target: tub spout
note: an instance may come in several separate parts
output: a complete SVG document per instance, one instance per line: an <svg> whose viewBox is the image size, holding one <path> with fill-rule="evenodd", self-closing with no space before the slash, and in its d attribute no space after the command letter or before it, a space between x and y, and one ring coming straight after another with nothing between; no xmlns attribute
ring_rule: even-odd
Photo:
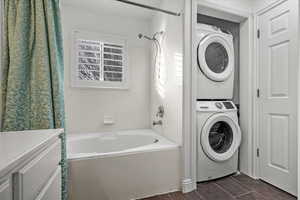
<svg viewBox="0 0 300 200"><path fill-rule="evenodd" d="M151 125L155 126L160 125L160 127L163 123L162 120L157 120L159 121L153 121L153 124Z"/></svg>

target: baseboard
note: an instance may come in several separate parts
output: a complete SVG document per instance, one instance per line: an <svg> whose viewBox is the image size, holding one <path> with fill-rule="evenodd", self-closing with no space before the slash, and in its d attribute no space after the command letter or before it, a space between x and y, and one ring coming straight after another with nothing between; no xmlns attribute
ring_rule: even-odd
<svg viewBox="0 0 300 200"><path fill-rule="evenodd" d="M256 180L260 178L256 176L252 173L247 172L249 171L239 171L240 174L244 174L252 178L252 179L256 179Z"/></svg>
<svg viewBox="0 0 300 200"><path fill-rule="evenodd" d="M182 181L182 193L186 193L191 192L195 190L196 190L197 186L196 188L196 183L195 183L190 179L186 179Z"/></svg>

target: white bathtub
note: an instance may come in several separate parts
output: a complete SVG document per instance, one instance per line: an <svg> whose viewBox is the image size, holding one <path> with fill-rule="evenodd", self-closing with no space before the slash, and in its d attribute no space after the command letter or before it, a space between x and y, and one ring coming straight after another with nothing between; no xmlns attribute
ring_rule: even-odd
<svg viewBox="0 0 300 200"><path fill-rule="evenodd" d="M69 174L69 193L70 200L81 200L85 199L94 200L126 200L137 199L150 196L180 190L180 153L179 146L152 131L148 129L142 130L134 130L105 133L76 134L68 136L67 151L67 155L70 169Z"/></svg>

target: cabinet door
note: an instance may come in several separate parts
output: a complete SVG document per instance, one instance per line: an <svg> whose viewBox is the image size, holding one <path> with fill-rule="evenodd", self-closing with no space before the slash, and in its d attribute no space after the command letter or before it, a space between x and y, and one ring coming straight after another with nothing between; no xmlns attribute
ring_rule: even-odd
<svg viewBox="0 0 300 200"><path fill-rule="evenodd" d="M12 192L11 187L10 180L8 179L7 179L3 181L0 181L0 200L10 200L12 199L11 190Z"/></svg>
<svg viewBox="0 0 300 200"><path fill-rule="evenodd" d="M14 194L16 200L31 200L35 199L41 190L56 170L59 163L61 159L61 145L59 140L52 145L31 161L20 170L16 173L15 178L17 186L16 189L18 190Z"/></svg>
<svg viewBox="0 0 300 200"><path fill-rule="evenodd" d="M59 166L57 169L46 185L36 199L37 200L57 200L61 198L61 169Z"/></svg>

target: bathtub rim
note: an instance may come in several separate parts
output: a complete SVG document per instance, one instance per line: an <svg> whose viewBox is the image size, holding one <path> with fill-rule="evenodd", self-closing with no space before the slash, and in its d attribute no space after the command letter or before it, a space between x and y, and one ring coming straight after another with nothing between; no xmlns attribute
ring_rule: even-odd
<svg viewBox="0 0 300 200"><path fill-rule="evenodd" d="M154 138L159 140L159 142L134 148L130 148L122 151L118 151L106 153L85 153L69 154L67 149L67 161L70 162L77 161L94 159L99 158L103 158L120 157L137 154L144 153L156 152L161 151L175 150L180 148L180 145L173 142L161 135L157 133L152 129L132 129L130 130L125 130L115 131L116 132L121 135L138 135L142 135L153 136ZM75 140L76 141L82 139L93 138L101 136L107 134L114 134L114 131L109 132L95 133L83 133L69 134L67 137L67 144Z"/></svg>

